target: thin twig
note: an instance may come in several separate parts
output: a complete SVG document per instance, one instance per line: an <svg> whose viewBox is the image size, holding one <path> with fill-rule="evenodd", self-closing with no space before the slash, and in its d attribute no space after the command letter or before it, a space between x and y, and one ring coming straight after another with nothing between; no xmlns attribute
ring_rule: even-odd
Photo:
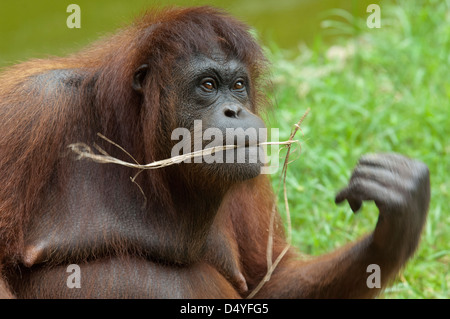
<svg viewBox="0 0 450 319"><path fill-rule="evenodd" d="M201 156L210 155L216 152L237 148L239 146L233 145L216 146L176 156L166 159L146 164L132 163L118 159L109 155L96 144L96 149L102 154L96 154L86 143L75 143L68 146L72 151L78 154L78 159L83 159L85 158L93 160L95 162L104 164L109 163L116 164L132 168L143 169L156 169L180 163L189 159ZM292 141L278 142L266 142L260 143L257 145L289 145L293 143L298 143L297 139Z"/></svg>
<svg viewBox="0 0 450 319"><path fill-rule="evenodd" d="M260 290L266 282L270 280L272 274L275 270L279 263L288 251L291 245L292 233L292 229L290 213L287 195L286 179L290 153L292 143L288 143L292 141L304 120L310 111L309 107L300 120L296 123L286 144L287 151L284 162L277 193L279 192L279 188L282 182L283 187L284 201L286 211L287 227L288 233L286 241L286 245L273 263L272 264L273 254L274 221L276 213L276 204L273 205L270 219L268 240L267 247L267 272L263 278L255 288L247 297L249 299L253 298Z"/></svg>
<svg viewBox="0 0 450 319"><path fill-rule="evenodd" d="M115 146L121 150L131 158L135 163L139 165L138 161L127 151L122 147L116 143L106 137L102 134L101 133L97 133L98 136Z"/></svg>
<svg viewBox="0 0 450 319"><path fill-rule="evenodd" d="M141 186L136 181L137 176L144 170L149 169L156 169L175 164L178 164L186 160L200 156L209 155L219 151L237 148L239 146L233 145L218 146L177 156L143 165L139 164L135 158L121 146L99 133L97 133L98 136L118 148L130 157L135 163L126 162L111 156L103 149L98 145L94 143L94 148L101 154L96 154L87 144L81 143L75 143L68 146L71 150L78 154L78 159L82 159L85 158L93 160L95 162L104 164L109 163L125 166L127 167L139 169L138 173L134 177L130 177L131 182L137 186L144 199L144 202L142 208L145 208L147 203L147 198ZM287 142L269 142L259 143L259 145L272 145L276 144L283 145L287 145L292 143L296 143L299 141L289 141Z"/></svg>
<svg viewBox="0 0 450 319"><path fill-rule="evenodd" d="M140 170L134 177L130 177L131 181L137 185L144 198L146 205L147 199L141 187L135 180L142 171L148 169L156 169L180 163L189 159L200 156L209 155L220 151L237 148L239 146L233 145L217 146L177 156L143 165L139 164L135 158L122 147L99 133L96 134L104 140L117 147L130 157L136 163L131 163L123 161L111 156L104 150L96 144L93 145L100 154L95 154L88 145L83 143L75 143L68 146L72 151L78 154L78 159L88 158L98 163L110 163L138 169ZM289 159L292 144L296 143L300 144L298 140L294 140L297 131L301 129L301 125L311 109L308 108L300 120L295 125L288 140L283 142L267 142L257 144L259 145L283 145L288 149L284 161L277 193L279 193L279 188L282 183L283 187L284 202L286 211L287 227L288 232L285 246L273 263L273 249L274 227L275 216L277 211L276 206L276 199L274 202L271 213L270 219L268 240L266 252L267 271L264 277L247 298L252 298L256 295L266 282L270 280L272 274L291 246L292 230L290 212L288 202L286 182L287 168L290 163Z"/></svg>

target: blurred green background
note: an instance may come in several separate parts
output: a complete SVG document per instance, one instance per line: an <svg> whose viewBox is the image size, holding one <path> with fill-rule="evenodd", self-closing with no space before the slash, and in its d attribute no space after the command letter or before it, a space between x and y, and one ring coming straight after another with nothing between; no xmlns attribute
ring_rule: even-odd
<svg viewBox="0 0 450 319"><path fill-rule="evenodd" d="M450 0L398 1L242 0L214 1L118 1L114 0L28 1L0 2L0 68L34 57L69 54L128 23L145 8L170 4L187 5L209 4L224 8L254 28L272 64L271 69L272 88L268 93L274 108L264 115L270 126L280 128L281 139L287 139L291 128L310 106L311 111L297 136L301 141L301 155L289 166L287 182L293 234L293 244L306 254L318 255L354 240L373 229L377 218L377 208L371 203L365 204L361 213L353 215L348 205L336 206L333 201L336 191L345 185L359 157L367 152L399 152L426 162L431 170L432 197L428 219L418 251L399 277L380 297L385 298L449 298L450 274L450 215L449 211L450 187L448 176L450 169ZM81 29L68 29L66 8L71 2L81 6ZM381 29L367 28L367 6L372 2L381 6ZM273 175L273 184L277 188L278 176ZM284 211L281 199L279 210Z"/></svg>
<svg viewBox="0 0 450 319"><path fill-rule="evenodd" d="M212 5L224 8L234 15L257 29L265 41L273 40L281 47L287 48L292 47L303 41L312 42L320 29L320 24L324 17L327 10L333 8L340 8L348 11L357 16L365 16L367 4L375 2L368 0L321 0L283 0L279 1L267 0L230 0L212 1L190 0L134 0L130 1L108 0L93 1L89 0L66 1L62 0L18 0L0 2L0 66L31 57L44 56L50 54L64 54L80 48L96 39L101 35L107 34L132 21L134 17L149 7L171 5L181 5L185 6L200 5ZM75 3L80 6L82 13L82 27L78 29L65 28L67 16L66 9L70 3Z"/></svg>

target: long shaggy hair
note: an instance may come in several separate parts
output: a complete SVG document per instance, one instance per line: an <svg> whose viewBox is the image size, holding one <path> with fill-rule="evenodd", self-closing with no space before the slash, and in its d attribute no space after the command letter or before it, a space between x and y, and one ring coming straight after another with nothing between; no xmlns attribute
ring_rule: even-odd
<svg viewBox="0 0 450 319"><path fill-rule="evenodd" d="M44 191L50 183L63 185L72 157L67 156L67 145L80 141L92 144L96 132L100 132L125 148L141 163L148 163L166 156L166 142L174 125L175 108L170 89L174 76L173 71L179 61L200 52L207 53L212 43L218 44L225 53L244 62L248 68L252 82L256 82L264 72L266 61L260 47L249 33L248 27L219 10L207 7L180 9L168 9L146 12L131 25L112 36L101 40L81 52L64 58L38 59L10 67L0 75L0 185L0 260L7 256L16 256L21 249L24 239L24 227L30 215L41 207ZM164 201L169 199L161 172L146 172L145 193ZM142 97L133 90L131 84L134 72L143 63L149 64L149 68ZM254 90L251 97L252 103L257 104L262 95Z"/></svg>

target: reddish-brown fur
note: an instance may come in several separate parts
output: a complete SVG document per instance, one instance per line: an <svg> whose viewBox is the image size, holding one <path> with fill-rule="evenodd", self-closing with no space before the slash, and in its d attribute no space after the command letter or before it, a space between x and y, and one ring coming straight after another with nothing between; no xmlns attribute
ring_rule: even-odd
<svg viewBox="0 0 450 319"><path fill-rule="evenodd" d="M221 189L220 182L215 181L192 185L187 181L179 181L177 167L143 172L138 179L148 200L146 211L141 211L142 195L129 178L136 172L126 168L76 160L66 147L73 142L100 143L95 134L99 131L126 149L142 164L171 156L168 144L176 110L171 92L174 76L173 67L179 57L188 57L195 52L206 52L211 43L218 43L224 52L229 52L247 65L253 84L256 88L265 63L261 49L248 34L245 26L217 10L203 7L199 8L168 10L148 13L130 27L82 52L69 57L30 61L7 69L0 78L0 252L3 277L0 281L0 296L37 297L222 297L237 298L247 296L266 274L266 252L270 216L274 199L268 176L262 176ZM401 262L391 262L384 254L369 246L370 235L363 239L331 254L306 261L298 260L293 249L285 256L270 280L256 296L265 297L371 297L380 290L366 287L366 266L376 261L383 269L383 286L401 266ZM149 72L142 97L132 90L131 83L135 70L144 62L149 62ZM82 289L68 289L65 284L67 276L66 266L73 263L81 265ZM274 243L274 260L286 244L281 222L277 216ZM111 155L128 160L121 152L109 145L102 145ZM258 92L251 97L255 105L261 100Z"/></svg>

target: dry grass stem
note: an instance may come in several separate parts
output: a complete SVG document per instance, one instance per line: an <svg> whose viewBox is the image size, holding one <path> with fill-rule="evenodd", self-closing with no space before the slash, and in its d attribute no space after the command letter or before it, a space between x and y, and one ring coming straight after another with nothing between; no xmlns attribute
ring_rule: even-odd
<svg viewBox="0 0 450 319"><path fill-rule="evenodd" d="M282 172L280 176L280 182L282 182L283 187L284 201L286 213L287 227L288 234L287 235L286 245L274 262L272 264L273 256L273 247L274 223L276 212L276 204L273 205L270 219L268 240L267 249L267 270L266 274L260 282L255 288L247 297L249 299L253 298L258 293L265 283L269 281L272 274L281 260L288 251L291 245L292 229L290 213L287 194L286 179L288 163L290 163L289 158L291 151L291 147L292 143L287 143L286 146L287 150L283 166ZM288 141L287 142L293 141L294 138L298 130L301 130L301 125L310 111L309 107L300 120L295 124Z"/></svg>
<svg viewBox="0 0 450 319"><path fill-rule="evenodd" d="M119 145L99 133L98 136L118 148L130 157L134 163L124 161L111 156L95 143L94 147L100 154L94 152L91 147L84 143L75 143L68 146L74 152L78 154L78 159L89 159L95 162L105 164L109 163L139 169L138 173L134 177L130 177L131 181L137 185L144 198L144 208L147 200L143 191L139 184L135 181L137 177L143 170L150 169L157 169L172 165L181 163L189 159L201 156L210 155L216 152L237 148L239 146L233 145L217 146L193 152L146 164L139 164L134 157ZM284 204L286 212L287 232L286 246L273 262L273 251L274 223L277 210L277 205L275 200L272 210L270 219L268 239L266 254L267 267L267 271L264 277L247 298L252 298L256 295L266 282L270 280L272 274L281 260L288 251L291 245L292 231L291 220L288 202L286 182L287 167L293 160L289 161L289 157L291 153L291 148L292 144L300 144L298 140L294 140L297 131L301 129L301 125L311 109L308 108L300 120L295 124L288 141L278 142L267 142L257 144L259 145L284 145L287 149L284 161L279 186L283 185Z"/></svg>
<svg viewBox="0 0 450 319"><path fill-rule="evenodd" d="M212 154L216 152L237 148L239 146L231 145L217 146L176 156L166 159L157 161L147 164L140 164L127 152L120 146L106 138L102 134L98 133L98 136L118 147L133 159L136 163L132 163L121 160L111 156L105 151L97 145L95 143L94 147L100 154L95 153L90 146L84 143L75 143L68 146L72 151L78 154L78 159L90 159L98 163L106 164L110 163L143 170L150 169L157 169L168 166L181 163L186 160L193 158ZM289 145L293 143L298 143L297 139L292 141L276 142L266 142L260 143L257 145Z"/></svg>

